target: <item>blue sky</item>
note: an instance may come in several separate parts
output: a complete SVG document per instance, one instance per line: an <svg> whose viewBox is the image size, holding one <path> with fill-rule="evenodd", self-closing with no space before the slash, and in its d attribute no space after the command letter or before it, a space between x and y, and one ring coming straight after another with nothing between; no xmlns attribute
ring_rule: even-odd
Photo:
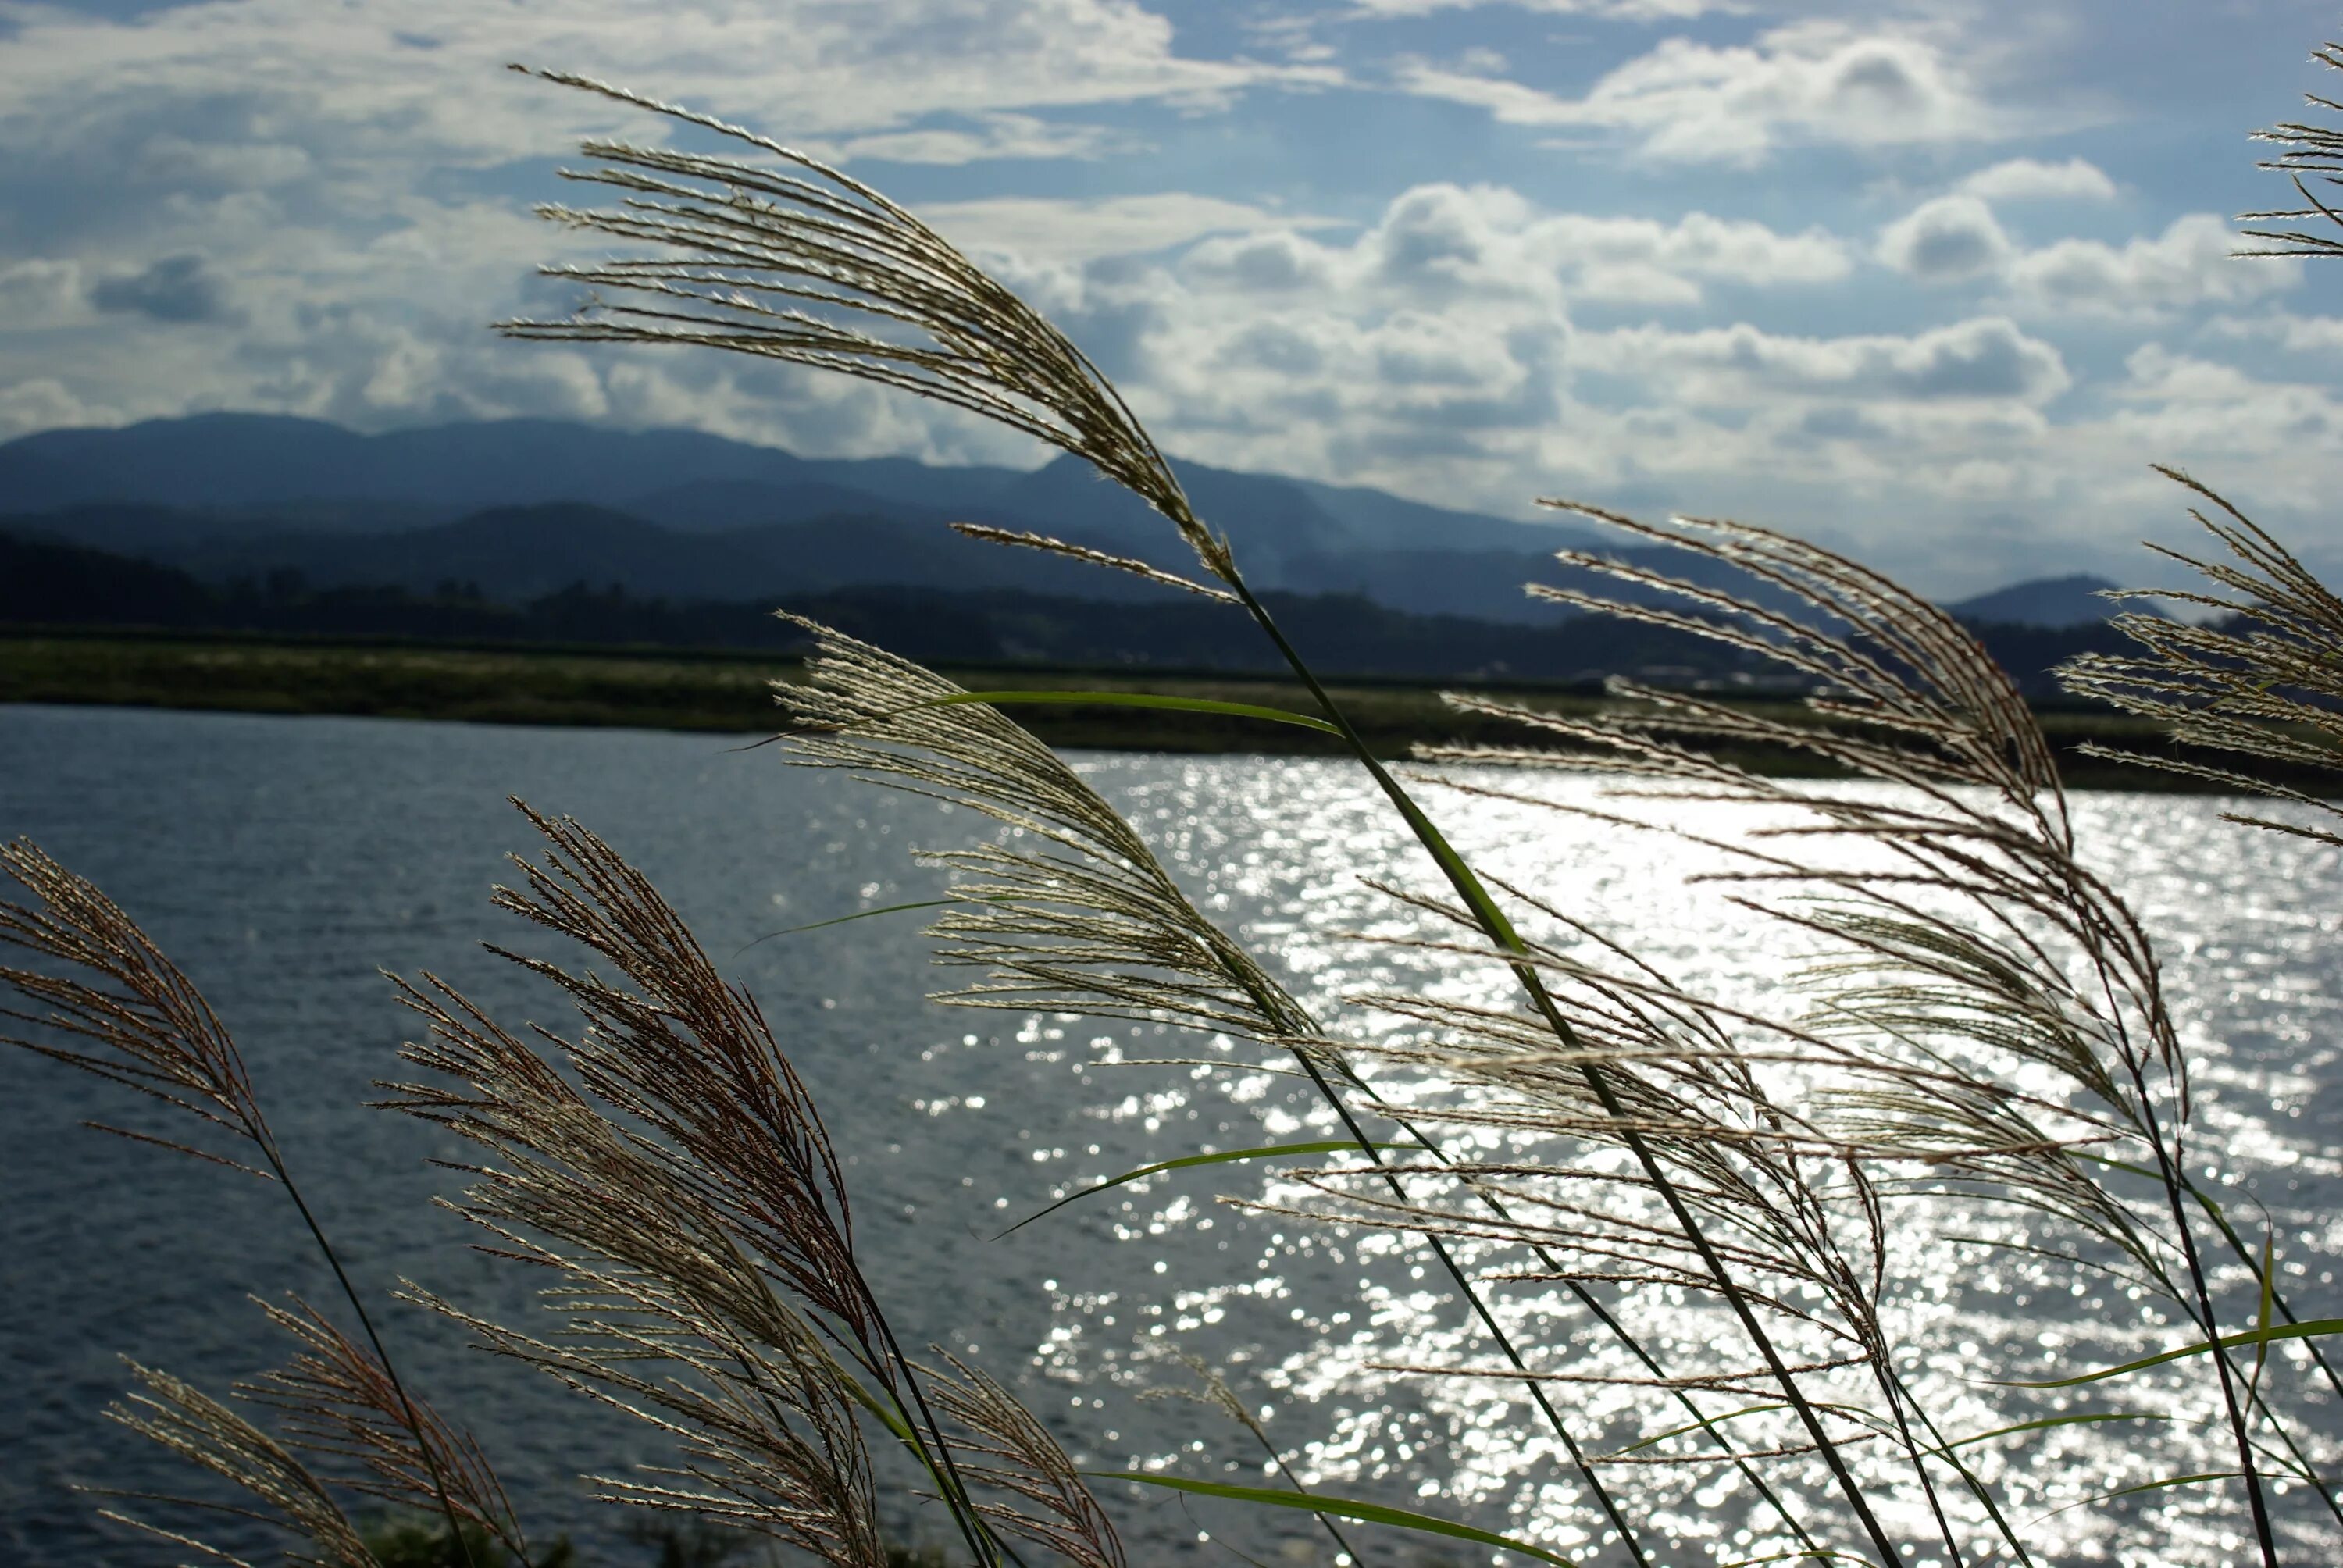
<svg viewBox="0 0 2343 1568"><path fill-rule="evenodd" d="M739 120L830 157L910 205L1032 297L1109 368L1172 454L1523 515L1538 494L1748 518L1839 544L1946 596L2057 569L2126 569L2132 540L2186 538L2180 506L2148 462L2185 466L2331 565L2343 546L2324 503L2343 443L2343 269L2234 259L2231 214L2291 195L2253 165L2249 131L2299 111L2330 14L2291 0L1775 5L1764 0L1269 0L1149 5L1125 0L216 0L0 4L0 436L223 407L296 411L367 428L518 414L700 427L814 453L1036 463L1043 454L1000 433L859 385L683 353L600 353L499 342L483 324L557 299L529 271L570 243L528 214L579 134L668 135L657 122L499 70L508 59L596 75Z"/></svg>

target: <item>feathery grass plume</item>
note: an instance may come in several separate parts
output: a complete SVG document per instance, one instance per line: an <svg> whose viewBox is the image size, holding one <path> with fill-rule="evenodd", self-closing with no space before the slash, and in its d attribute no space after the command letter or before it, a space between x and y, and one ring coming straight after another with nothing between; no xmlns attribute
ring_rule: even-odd
<svg viewBox="0 0 2343 1568"><path fill-rule="evenodd" d="M427 1034L402 1055L440 1081L393 1085L392 1107L448 1128L487 1151L458 1211L498 1238L493 1250L550 1271L547 1303L566 1320L551 1342L470 1317L417 1292L429 1304L471 1327L485 1344L666 1431L686 1451L690 1489L604 1478L605 1496L715 1515L798 1545L840 1568L878 1568L884 1561L870 1470L844 1376L801 1312L787 1302L666 1146L622 1130L535 1049L501 1029L454 990L427 978L425 988L399 982L405 1001L427 1021Z"/></svg>
<svg viewBox="0 0 2343 1568"><path fill-rule="evenodd" d="M1111 386L1061 333L917 218L871 188L809 156L744 128L582 76L515 67L529 75L635 106L752 146L779 162L771 166L598 138L582 146L606 167L563 172L564 177L624 193L613 209L541 206L539 215L573 228L663 247L661 256L539 269L597 290L593 302L568 320L510 319L497 329L517 338L709 346L842 373L972 412L1082 457L1145 499L1171 521L1212 577L1234 575L1226 546L1197 520L1171 467Z"/></svg>
<svg viewBox="0 0 2343 1568"><path fill-rule="evenodd" d="M35 898L31 906L0 900L0 942L64 967L65 972L0 965L0 986L47 1010L37 1015L0 1007L0 1019L95 1048L85 1050L37 1036L0 1030L0 1044L16 1045L156 1099L245 1141L259 1158L256 1166L180 1141L91 1123L96 1129L194 1155L278 1183L331 1271L371 1347L369 1364L387 1385L389 1424L377 1430L383 1453L402 1449L406 1461L431 1479L434 1497L468 1563L470 1551L432 1445L444 1424L406 1390L361 1297L283 1159L233 1037L196 987L112 899L25 839L0 847L0 869Z"/></svg>
<svg viewBox="0 0 2343 1568"><path fill-rule="evenodd" d="M2240 221L2263 225L2325 220L2327 227L2253 227L2242 231L2247 237L2264 242L2266 248L2237 252L2246 257L2319 256L2330 257L2343 255L2343 211L2313 193L2308 175L2327 186L2343 186L2343 126L2308 122L2286 122L2255 134L2253 139L2286 149L2258 166L2288 175L2306 205L2298 208L2252 212L2240 215ZM2328 69L2343 71L2343 45L2329 43L2313 50L2310 59ZM2307 92L2303 98L2313 108L2343 116L2343 104Z"/></svg>
<svg viewBox="0 0 2343 1568"><path fill-rule="evenodd" d="M476 1441L426 1405L417 1409L417 1430L409 1431L404 1397L379 1360L297 1299L291 1307L260 1302L270 1322L301 1347L288 1362L236 1389L241 1396L280 1412L282 1427L297 1449L356 1463L360 1473L337 1477L348 1490L388 1503L437 1506L442 1486L458 1513L522 1565L535 1561L510 1500Z"/></svg>
<svg viewBox="0 0 2343 1568"><path fill-rule="evenodd" d="M1222 603L1237 604L1242 602L1233 594L1161 569L1138 558L1118 556L1048 536L968 522L956 522L949 525L954 531L976 540L1015 548L1029 548L1133 575L1159 585L1176 588Z"/></svg>
<svg viewBox="0 0 2343 1568"><path fill-rule="evenodd" d="M525 885L496 891L495 906L578 941L613 964L631 990L539 960L503 954L567 991L587 1025L568 1054L592 1094L671 1141L678 1157L667 1162L669 1175L725 1218L810 1306L838 1321L857 1345L870 1350L880 1336L878 1308L859 1273L841 1166L809 1095L749 994L727 983L654 887L597 837L574 822L547 819L520 807L548 843L543 863L515 858ZM889 1362L874 1354L872 1371L887 1376Z"/></svg>
<svg viewBox="0 0 2343 1568"><path fill-rule="evenodd" d="M1699 1218L1712 1253L1732 1269L1743 1303L1766 1317L1768 1336L1801 1378L1871 1367L1883 1396L1876 1411L1854 1407L1859 1391L1840 1381L1816 1401L1839 1447L1855 1450L1898 1430L1900 1396L1885 1369L1890 1348L1876 1309L1886 1250L1871 1165L1883 1153L1785 1102L1765 1077L1785 1066L1829 1065L1828 1057L1794 1028L1764 1050L1725 1028L1723 1015L1647 969L1615 976L1534 940L1526 946L1577 1043L1559 1050L1544 1019L1523 1011L1396 995L1368 995L1360 1001L1423 1025L1423 1037L1396 1036L1359 1046L1359 1053L1408 1072L1431 1091L1414 1095L1408 1115L1417 1125L1468 1133L1450 1161L1396 1167L1433 1191L1402 1204L1364 1188L1355 1173L1302 1172L1296 1178L1320 1202L1253 1206L1271 1211L1467 1238L1529 1253L1494 1277L1612 1291L1620 1314L1674 1317L1684 1297L1722 1299L1710 1258L1694 1248L1637 1163L1620 1161L1630 1130L1671 1170L1678 1196ZM1811 1460L1820 1448L1781 1400L1776 1369L1736 1362L1730 1338L1667 1371L1583 1366L1579 1346L1548 1343L1526 1371L1472 1363L1393 1366L1406 1373L1731 1393L1777 1416L1739 1450L1743 1460ZM1597 1101L1577 1068L1594 1059L1609 1072L1616 1109ZM1703 1452L1644 1457L1618 1462L1715 1467L1727 1456ZM1466 910L1438 910L1469 928ZM1470 952L1468 944L1410 943Z"/></svg>
<svg viewBox="0 0 2343 1568"><path fill-rule="evenodd" d="M786 617L816 638L801 683L775 683L793 764L845 770L872 781L968 806L1023 834L1032 848L987 847L930 855L955 873L954 895L963 902L932 923L943 964L984 969L987 978L940 999L968 1005L1167 1020L1272 1044L1321 1034L1313 1020L1286 990L1192 903L1137 831L1051 749L989 704L950 702L962 689L920 666L799 617Z"/></svg>
<svg viewBox="0 0 2343 1568"><path fill-rule="evenodd" d="M1564 553L1567 563L1672 593L1686 607L1628 603L1579 589L1534 589L1563 602L1696 633L1769 657L1813 679L1820 726L1768 719L1700 699L1617 683L1622 712L1577 720L1470 698L1458 700L1572 743L1566 753L1433 749L1428 757L1585 766L1647 779L1618 793L1791 808L1804 819L1765 832L1764 847L1663 829L1739 859L1715 878L1737 890L1736 902L1836 945L1841 958L1816 971L1825 997L1797 1030L1846 1061L1849 1081L1813 1098L1812 1119L1916 1170L1904 1194L1975 1183L2115 1245L2210 1338L2219 1331L2212 1283L2191 1222L2198 1196L2187 1172L2187 1076L2151 941L2125 901L2082 864L2046 744L2014 687L1970 635L1943 612L1834 553L1745 525L1685 518L1660 528L1590 508L1581 514L1738 568L1802 605L1795 615L1594 555ZM1856 775L1906 787L1891 799L1755 775L1703 754L1682 737L1802 749ZM2275 1412L2247 1395L2226 1354L2211 1357L2265 1558L2274 1556L2258 1462L2257 1424L2284 1433ZM2157 1201L2142 1205L2107 1185L2077 1144L2110 1140L2150 1172ZM2066 1101L2046 1105L2020 1082L2026 1066L2048 1067L2067 1083ZM1813 897L1788 908L1765 895L1795 890Z"/></svg>
<svg viewBox="0 0 2343 1568"><path fill-rule="evenodd" d="M2143 649L2133 654L2083 654L2069 659L2056 672L2066 690L2160 722L2177 742L2343 776L2343 601L2279 543L2214 491L2175 469L2158 469L2215 508L2190 508L2190 516L2228 551L2228 560L2204 559L2156 545L2149 548L2194 570L2220 591L2138 590L2124 597L2159 599L2218 612L2220 619L2199 625L2141 612L2116 617L2113 623ZM2316 794L2216 765L2094 745L2084 748L2092 754L2197 777L2236 791L2286 799L2343 823L2343 807ZM2343 831L2231 812L2224 819L2343 846Z"/></svg>
<svg viewBox="0 0 2343 1568"><path fill-rule="evenodd" d="M470 1315L419 1292L417 1298L472 1331L478 1346L544 1372L580 1393L645 1422L671 1439L679 1455L673 1463L643 1466L628 1476L587 1476L600 1501L704 1519L797 1548L839 1568L882 1568L887 1554L877 1527L875 1483L840 1368L807 1324L793 1342L767 1329L754 1340L687 1296L634 1274L546 1251L532 1259L559 1271L564 1283L545 1292L546 1304L565 1321L550 1340Z"/></svg>
<svg viewBox="0 0 2343 1568"><path fill-rule="evenodd" d="M0 1043L19 1046L166 1102L254 1146L266 1170L179 1141L90 1122L94 1129L180 1151L267 1179L277 1179L277 1150L233 1038L199 991L122 910L92 883L70 871L25 839L0 846L0 870L32 895L32 905L0 900L0 942L91 977L0 965L0 984L46 1012L35 1015L0 1007L0 1019L88 1044L84 1050L12 1030L0 1033Z"/></svg>
<svg viewBox="0 0 2343 1568"><path fill-rule="evenodd" d="M940 1411L958 1426L956 1447L977 1457L965 1472L972 1483L1011 1500L980 1503L983 1513L1012 1533L1037 1543L1080 1568L1127 1568L1122 1545L1111 1522L1091 1492L1081 1473L1046 1428L1005 1388L980 1370L939 1348L935 1352L950 1364L950 1373L928 1369Z"/></svg>
<svg viewBox="0 0 2343 1568"><path fill-rule="evenodd" d="M689 1458L684 1488L606 1479L608 1495L652 1506L682 1508L779 1535L842 1564L880 1560L870 1468L853 1412L869 1408L922 1463L981 1562L1004 1554L992 1524L1112 1556L1112 1533L1075 1471L999 1388L960 1366L930 1402L928 1375L904 1355L858 1264L840 1164L812 1100L748 992L727 984L657 890L593 833L521 807L549 846L541 862L520 860L525 887L498 890L498 906L578 940L614 966L625 987L538 959L504 955L565 990L587 1024L574 1043L548 1035L584 1087L442 984L402 989L431 1030L407 1058L457 1083L396 1086L397 1108L447 1126L493 1151L463 1206L512 1252L556 1271L565 1329L553 1343L468 1319L488 1344L632 1411L679 1436ZM1045 1505L1050 1518L980 1498L979 1486ZM943 1417L977 1439L970 1471Z"/></svg>
<svg viewBox="0 0 2343 1568"><path fill-rule="evenodd" d="M107 1410L109 1418L236 1485L261 1507L239 1507L192 1499L153 1497L146 1499L254 1521L284 1530L303 1544L287 1548L286 1560L307 1568L376 1568L376 1560L325 1483L284 1446L232 1409L176 1377L128 1362L140 1390ZM109 1508L105 1516L237 1568L252 1565L201 1542Z"/></svg>

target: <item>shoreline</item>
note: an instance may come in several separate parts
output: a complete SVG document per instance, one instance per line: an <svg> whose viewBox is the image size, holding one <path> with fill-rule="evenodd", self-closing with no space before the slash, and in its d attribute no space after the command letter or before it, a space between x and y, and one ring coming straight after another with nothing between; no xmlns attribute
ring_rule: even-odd
<svg viewBox="0 0 2343 1568"><path fill-rule="evenodd" d="M475 647L397 642L0 632L0 703L115 706L291 715L325 714L479 723L627 728L752 735L771 733L769 680L796 677L800 664L789 657L695 650ZM1585 688L1463 680L1438 683L1337 678L1326 683L1380 757L1403 758L1414 743L1538 745L1538 734L1514 723L1452 710L1439 700L1442 689L1489 690L1543 710L1585 715L1606 700ZM1341 755L1339 741L1298 727L1238 718L1099 706L1017 706L1010 715L1054 746L1201 754ZM1257 675L1020 666L940 671L974 689L1071 689L1159 693L1282 708L1310 706L1297 683ZM2166 743L2153 724L2102 710L2036 709L2069 788L2218 794L2197 779L2075 755L2086 740L2160 751ZM1728 755L1746 767L1779 776L1825 776L1794 751ZM1776 718L1804 713L1790 699L1727 699Z"/></svg>

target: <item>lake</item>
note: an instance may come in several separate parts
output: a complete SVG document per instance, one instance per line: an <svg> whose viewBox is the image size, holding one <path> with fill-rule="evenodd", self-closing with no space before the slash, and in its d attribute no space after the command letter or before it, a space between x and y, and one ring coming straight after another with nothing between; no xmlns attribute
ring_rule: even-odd
<svg viewBox="0 0 2343 1568"><path fill-rule="evenodd" d="M429 1201L456 1189L453 1141L364 1104L412 1029L378 970L438 972L506 1021L567 1022L555 999L478 945L518 935L486 899L529 834L506 798L579 818L651 876L731 977L750 987L815 1093L844 1152L866 1262L907 1343L938 1342L1007 1380L1086 1462L1267 1484L1255 1441L1212 1407L1161 1392L1195 1382L1182 1355L1217 1368L1312 1483L1579 1544L1594 1523L1544 1441L1523 1443L1503 1385L1394 1376L1378 1363L1477 1357L1482 1348L1416 1248L1387 1235L1233 1211L1215 1195L1294 1196L1260 1167L1173 1173L994 1236L1068 1190L1190 1151L1325 1135L1326 1113L1272 1062L1153 1027L940 1007L918 912L775 937L783 929L941 893L943 879L911 855L990 834L983 819L706 736L0 706L0 836L25 835L113 894L198 984L236 1035L286 1152L359 1280L378 1295L410 1276L475 1311L526 1324L533 1281L468 1249L467 1226ZM15 1051L0 1072L0 1559L35 1568L166 1563L174 1552L106 1524L76 1486L185 1490L178 1465L101 1415L134 1357L218 1392L278 1358L246 1294L335 1302L273 1188L75 1125L87 1117L151 1131L174 1125L104 1084ZM2133 902L2158 942L2198 1078L2197 1158L2239 1191L2231 1210L2272 1234L2304 1317L2343 1314L2330 1269L2343 1251L2343 1110L2335 1052L2343 982L2343 858L2323 845L2222 823L2218 799L2103 793L2076 798L2085 859ZM1356 772L1332 761L1089 753L1078 764L1145 831L1197 900L1326 1011L1369 987L1500 1000L1504 976L1480 960L1356 940L1417 930L1360 871L1433 888L1433 871ZM1617 937L1691 988L1755 1001L1778 987L1785 952L1684 876L1682 850L1587 820L1432 790L1427 796L1469 855ZM573 1477L659 1456L645 1434L403 1307L386 1327L413 1381L482 1439L537 1534L571 1533L597 1564L651 1561ZM1991 1378L2054 1345L2083 1364L2133 1345L2080 1285L1949 1242L1949 1223L1899 1257L1950 1356L1913 1374L1968 1430L1996 1425ZM2045 1562L2112 1561L2148 1540L2165 1563L2243 1561L2233 1521L2178 1492L2144 1493L2112 1513L2051 1510L2169 1473L2187 1445L2112 1424L2060 1429L1996 1464ZM1168 1493L1111 1494L1136 1564L1326 1556L1308 1514L1255 1517ZM1650 1481L1674 1562L1728 1559L1746 1499L1694 1476ZM1484 1550L1359 1530L1376 1563L1484 1562ZM1604 1388L1569 1397L1607 1441L1633 1441L1634 1400ZM1554 1300L1524 1298L1516 1311L1529 1338L1587 1332ZM2308 1561L2335 1559L2296 1490L2281 1509ZM903 1539L943 1540L944 1523L905 1505L890 1523ZM2343 1429L2333 1404L2310 1404L2330 1453Z"/></svg>

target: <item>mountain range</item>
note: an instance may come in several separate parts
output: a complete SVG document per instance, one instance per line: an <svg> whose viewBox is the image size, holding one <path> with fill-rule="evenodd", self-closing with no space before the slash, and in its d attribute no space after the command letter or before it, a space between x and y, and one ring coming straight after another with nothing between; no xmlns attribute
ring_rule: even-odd
<svg viewBox="0 0 2343 1568"><path fill-rule="evenodd" d="M970 541L941 526L957 519L1043 534L1185 573L1195 568L1161 518L1070 456L1033 470L924 465L906 458L817 459L690 430L618 431L544 419L456 424L364 436L321 421L271 415L215 414L116 427L48 430L0 445L0 531L169 565L213 585L276 580L321 588L392 588L520 604L575 585L616 586L635 598L734 602L873 588L1029 594L1096 600L1159 601L1176 590L1048 555ZM1177 469L1200 515L1230 538L1255 586L1289 594L1356 596L1410 613L1550 626L1569 612L1524 596L1523 582L1584 580L1551 558L1557 548L1591 548L1748 590L1682 551L1621 548L1572 524L1519 521L1420 503L1380 492L1182 464ZM2049 627L2097 620L2111 613L2096 578L2025 582L1950 608L1976 618Z"/></svg>

